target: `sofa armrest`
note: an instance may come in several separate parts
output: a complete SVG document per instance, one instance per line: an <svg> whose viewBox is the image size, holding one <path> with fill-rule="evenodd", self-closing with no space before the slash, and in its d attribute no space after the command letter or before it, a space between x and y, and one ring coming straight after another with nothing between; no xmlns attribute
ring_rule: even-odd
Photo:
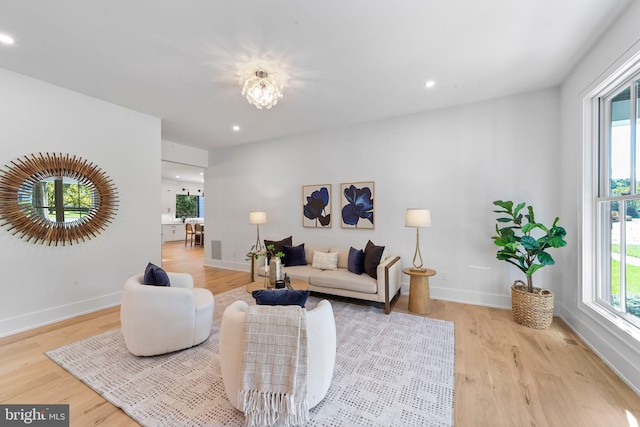
<svg viewBox="0 0 640 427"><path fill-rule="evenodd" d="M193 290L179 287L169 287L138 284L139 276L127 281L124 288L120 310L120 317L123 335L127 347L132 354L139 356L154 355L189 347L193 345L196 310Z"/></svg>
<svg viewBox="0 0 640 427"><path fill-rule="evenodd" d="M389 314L391 310L390 304L391 300L396 294L400 288L401 284L401 265L399 256L389 256L378 265L377 270L378 293L384 295L385 307L385 314Z"/></svg>
<svg viewBox="0 0 640 427"><path fill-rule="evenodd" d="M244 344L245 332L244 326L248 305L245 301L239 300L233 303L226 308L222 315L219 338L219 360L222 377L225 390L231 404L237 409L241 408L239 398L242 382L241 376L242 364L242 353Z"/></svg>
<svg viewBox="0 0 640 427"><path fill-rule="evenodd" d="M167 272L169 279L171 288L172 287L180 288L193 289L194 285L193 278L190 274L184 273Z"/></svg>

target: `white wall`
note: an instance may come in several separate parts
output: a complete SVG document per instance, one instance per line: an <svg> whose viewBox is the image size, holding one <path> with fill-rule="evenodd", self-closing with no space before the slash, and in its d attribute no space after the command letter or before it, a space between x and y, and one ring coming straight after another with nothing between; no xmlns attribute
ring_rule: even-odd
<svg viewBox="0 0 640 427"><path fill-rule="evenodd" d="M119 304L122 285L128 276L142 271L149 261L160 263L160 201L158 197L160 186L160 120L5 70L0 69L0 115L2 122L0 129L0 164L4 165L15 159L31 153L46 152L68 153L89 160L105 171L114 182L119 194L119 208L113 223L98 236L84 243L55 247L29 243L10 234L5 227L0 228L0 260L2 275L2 297L0 301L0 336L6 335L83 313Z"/></svg>
<svg viewBox="0 0 640 427"><path fill-rule="evenodd" d="M582 265L580 255L582 248L579 238L587 224L582 224L581 218L584 214L581 195L583 191L583 174L582 163L585 152L583 145L582 123L583 115L582 101L586 95L634 54L640 51L640 2L633 2L624 14L580 63L562 86L561 94L562 122L562 216L567 219L568 235L577 237L569 240L568 251L563 252L565 268L559 270L559 281L564 285L556 308L569 325L640 395L640 367L637 362L640 358L640 343L628 334L620 331L609 321L581 302L581 271ZM591 264L590 258L583 261Z"/></svg>
<svg viewBox="0 0 640 427"><path fill-rule="evenodd" d="M492 201L511 198L533 204L538 210L539 220L550 223L559 212L558 175L559 163L559 90L547 90L313 134L290 137L210 153L211 167L205 172L207 241L222 240L222 261L210 260L210 247L205 246L205 262L209 265L240 269L247 268L244 255L255 241L255 227L248 223L248 211L259 209L268 212L268 223L261 227L261 237L277 239L292 235L295 243L302 243L362 248L369 239L401 257L403 266L411 266L415 244L415 229L404 228L405 209L411 207L430 208L433 227L421 230L421 247L425 265L439 272L431 281L433 297L500 307L510 307L509 285L520 276L515 268L495 259L495 248L491 239L495 222ZM340 229L340 182L375 181L375 231ZM333 224L331 229L303 229L301 185L332 184ZM541 270L537 278L537 285L555 288L548 271Z"/></svg>
<svg viewBox="0 0 640 427"><path fill-rule="evenodd" d="M162 153L161 151L162 160L167 161L189 165L202 167L204 168L209 166L208 159L209 154L208 151L188 146L165 140L162 140Z"/></svg>

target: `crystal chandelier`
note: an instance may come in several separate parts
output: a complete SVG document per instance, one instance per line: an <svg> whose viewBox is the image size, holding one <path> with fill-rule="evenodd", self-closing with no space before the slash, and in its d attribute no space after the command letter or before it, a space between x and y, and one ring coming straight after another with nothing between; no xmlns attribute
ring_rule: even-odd
<svg viewBox="0 0 640 427"><path fill-rule="evenodd" d="M269 109L276 105L283 95L282 90L283 85L279 82L273 74L269 75L266 71L259 69L254 73L249 75L244 81L242 91L242 95L246 97L249 103L256 106L259 109L265 108Z"/></svg>

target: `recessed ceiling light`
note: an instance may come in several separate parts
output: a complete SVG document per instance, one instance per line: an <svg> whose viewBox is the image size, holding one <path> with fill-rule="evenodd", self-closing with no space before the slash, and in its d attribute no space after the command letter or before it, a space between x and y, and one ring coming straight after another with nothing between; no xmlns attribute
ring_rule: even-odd
<svg viewBox="0 0 640 427"><path fill-rule="evenodd" d="M178 175L176 175L176 178L180 178L180 176Z"/></svg>
<svg viewBox="0 0 640 427"><path fill-rule="evenodd" d="M9 36L4 34L0 34L0 43L7 44L9 45L14 44L14 40L13 38Z"/></svg>
<svg viewBox="0 0 640 427"><path fill-rule="evenodd" d="M240 127L237 125L235 125L232 127L233 131L237 131L236 132L240 130Z"/></svg>
<svg viewBox="0 0 640 427"><path fill-rule="evenodd" d="M435 82L436 81L430 80L426 82L424 86L427 88L433 88L435 86Z"/></svg>

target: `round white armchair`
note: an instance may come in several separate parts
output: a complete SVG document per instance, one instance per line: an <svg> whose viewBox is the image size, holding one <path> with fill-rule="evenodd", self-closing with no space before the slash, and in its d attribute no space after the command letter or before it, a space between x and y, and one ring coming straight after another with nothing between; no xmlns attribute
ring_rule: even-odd
<svg viewBox="0 0 640 427"><path fill-rule="evenodd" d="M315 407L325 396L330 386L333 375L336 353L336 332L334 316L330 302L326 300L322 300L315 309L306 312L307 341L307 403L309 409ZM219 342L221 371L226 393L231 403L236 409L240 409L239 397L242 385L242 355L245 333L245 320L248 304L243 301L236 301L225 309L222 318Z"/></svg>
<svg viewBox="0 0 640 427"><path fill-rule="evenodd" d="M171 286L156 286L143 284L143 275L137 275L128 279L124 286L120 313L122 330L127 349L136 356L148 356L162 354L191 347L201 343L210 336L214 307L214 298L212 293L207 289L193 287L193 278L190 274L168 272Z"/></svg>

